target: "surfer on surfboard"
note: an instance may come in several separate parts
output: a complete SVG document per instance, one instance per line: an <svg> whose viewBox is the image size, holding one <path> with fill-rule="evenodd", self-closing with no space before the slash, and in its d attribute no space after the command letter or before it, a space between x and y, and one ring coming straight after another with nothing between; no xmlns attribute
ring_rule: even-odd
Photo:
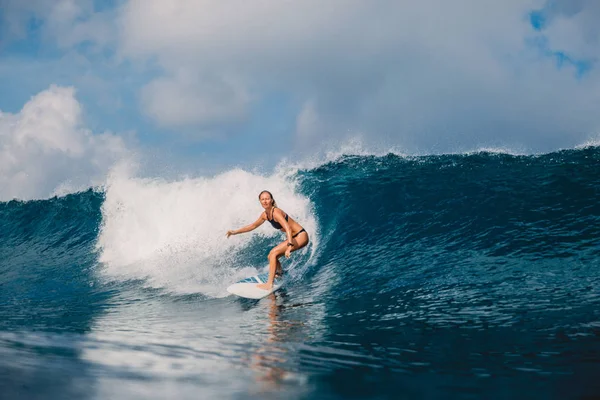
<svg viewBox="0 0 600 400"><path fill-rule="evenodd" d="M291 253L304 247L308 244L309 240L308 233L294 220L286 213L279 209L271 193L265 190L259 194L259 200L265 211L261 213L260 217L253 223L237 230L229 230L226 234L228 239L230 236L251 231L262 225L265 221L269 221L274 228L286 233L287 239L273 248L269 253L268 257L269 263L269 277L266 283L257 285L260 289L271 290L276 275L282 276L283 272L279 259L283 254L288 259Z"/></svg>

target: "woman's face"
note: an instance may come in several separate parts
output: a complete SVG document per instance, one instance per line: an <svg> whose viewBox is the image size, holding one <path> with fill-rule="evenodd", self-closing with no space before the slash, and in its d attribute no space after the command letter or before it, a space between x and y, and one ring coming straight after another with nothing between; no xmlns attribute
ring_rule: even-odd
<svg viewBox="0 0 600 400"><path fill-rule="evenodd" d="M265 192L260 195L259 200L263 208L267 208L272 205L272 200L271 196L267 193Z"/></svg>

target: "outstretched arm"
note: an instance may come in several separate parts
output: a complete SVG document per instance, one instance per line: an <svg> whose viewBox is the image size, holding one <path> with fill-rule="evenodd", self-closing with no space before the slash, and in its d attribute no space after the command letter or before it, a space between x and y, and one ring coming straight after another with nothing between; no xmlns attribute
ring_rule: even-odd
<svg viewBox="0 0 600 400"><path fill-rule="evenodd" d="M251 224L241 228L237 230L231 230L227 231L226 235L228 239L231 235L235 235L248 232L254 230L265 222L264 212L255 222Z"/></svg>

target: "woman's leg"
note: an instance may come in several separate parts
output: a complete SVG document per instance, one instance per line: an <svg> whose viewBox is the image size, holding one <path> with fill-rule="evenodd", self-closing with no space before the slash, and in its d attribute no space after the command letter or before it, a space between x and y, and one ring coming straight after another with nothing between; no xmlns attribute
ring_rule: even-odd
<svg viewBox="0 0 600 400"><path fill-rule="evenodd" d="M269 262L269 275L267 283L263 284L258 284L258 287L264 289L268 290L272 287L278 262L280 265L278 258L284 254L287 247L287 240L274 247L270 252L268 256Z"/></svg>
<svg viewBox="0 0 600 400"><path fill-rule="evenodd" d="M269 277L267 283L256 285L260 288L268 290L272 287L276 272L277 268L281 269L281 265L278 259L283 255L287 249L287 240L272 248L268 256L269 262ZM309 240L308 234L305 232L303 232L291 240L294 245L292 248L292 252L300 249L304 247L308 244Z"/></svg>

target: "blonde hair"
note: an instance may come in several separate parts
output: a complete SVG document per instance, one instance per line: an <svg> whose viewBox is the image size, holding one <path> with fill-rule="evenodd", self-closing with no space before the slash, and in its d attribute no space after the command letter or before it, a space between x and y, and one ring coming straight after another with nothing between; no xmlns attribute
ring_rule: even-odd
<svg viewBox="0 0 600 400"><path fill-rule="evenodd" d="M260 193L258 197L260 201L260 196L264 193L268 193L270 196L272 201L272 205L273 207L277 207L277 204L273 196L270 191L264 190L261 192Z"/></svg>

